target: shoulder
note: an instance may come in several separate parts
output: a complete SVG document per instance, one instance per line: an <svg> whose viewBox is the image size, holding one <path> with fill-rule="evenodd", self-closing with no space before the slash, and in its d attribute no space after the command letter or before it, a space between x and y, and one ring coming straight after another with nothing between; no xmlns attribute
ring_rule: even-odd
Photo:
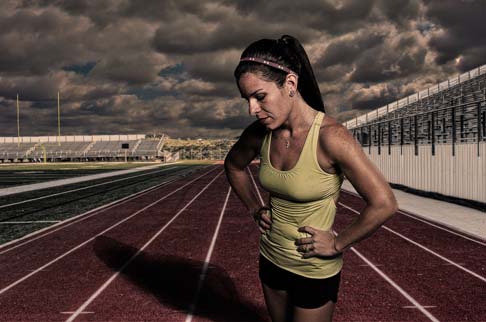
<svg viewBox="0 0 486 322"><path fill-rule="evenodd" d="M260 151L263 140L266 133L266 128L261 124L257 121L255 121L246 128L241 135L237 141L230 150L226 158L225 164L233 164L237 166L242 169L253 160L256 156L260 154Z"/></svg>
<svg viewBox="0 0 486 322"><path fill-rule="evenodd" d="M357 149L361 150L361 148L349 130L334 118L326 115L321 125L319 136L319 144L321 148L333 161L337 161L342 158L347 154L351 153Z"/></svg>
<svg viewBox="0 0 486 322"><path fill-rule="evenodd" d="M260 148L264 138L267 133L266 129L259 121L255 121L247 127L243 132L238 141L240 143L253 148L258 149Z"/></svg>

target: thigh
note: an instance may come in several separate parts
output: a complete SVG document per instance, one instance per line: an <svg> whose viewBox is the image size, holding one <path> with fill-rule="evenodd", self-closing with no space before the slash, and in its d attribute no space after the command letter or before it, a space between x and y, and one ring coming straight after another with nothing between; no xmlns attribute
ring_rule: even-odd
<svg viewBox="0 0 486 322"><path fill-rule="evenodd" d="M293 306L293 322L323 322L332 321L333 311L334 313L335 302L329 301L320 307L316 308L311 308L311 309Z"/></svg>
<svg viewBox="0 0 486 322"><path fill-rule="evenodd" d="M262 286L266 305L271 318L273 322L289 322L289 313L291 313L288 301L288 296L287 291L274 289L262 282Z"/></svg>
<svg viewBox="0 0 486 322"><path fill-rule="evenodd" d="M287 322L292 320L288 317L291 312L291 307L289 306L288 285L289 282L288 273L275 265L262 256L260 256L259 265L260 266L259 275L262 285L266 305L273 322Z"/></svg>
<svg viewBox="0 0 486 322"><path fill-rule="evenodd" d="M320 279L314 279L301 276L295 276L292 281L291 286L288 290L289 292L289 301L292 306L304 309L316 309L324 307L329 302L333 303L337 302L340 280L340 273L328 278Z"/></svg>

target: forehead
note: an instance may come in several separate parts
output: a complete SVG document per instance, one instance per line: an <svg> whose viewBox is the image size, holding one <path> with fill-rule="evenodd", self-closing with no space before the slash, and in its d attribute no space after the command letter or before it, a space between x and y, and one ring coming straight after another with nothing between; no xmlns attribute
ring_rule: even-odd
<svg viewBox="0 0 486 322"><path fill-rule="evenodd" d="M245 73L241 75L238 81L238 86L242 94L248 94L253 92L259 89L268 90L277 89L275 82L271 81L267 81L262 78L258 74L252 73Z"/></svg>

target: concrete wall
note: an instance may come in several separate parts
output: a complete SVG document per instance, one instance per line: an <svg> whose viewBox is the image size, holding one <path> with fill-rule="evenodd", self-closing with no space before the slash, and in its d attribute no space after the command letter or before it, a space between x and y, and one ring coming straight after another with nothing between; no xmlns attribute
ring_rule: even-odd
<svg viewBox="0 0 486 322"><path fill-rule="evenodd" d="M362 149L386 177L389 182L406 186L419 190L435 192L445 195L483 202L486 202L486 142L480 142L478 158L478 143L463 143L455 145L455 156L452 156L452 144L437 144L435 148L435 155L432 154L430 145L419 146L418 156L414 154L414 145L405 145L400 151L400 146L392 146L390 156L386 145L381 147L381 154L378 154L378 147L372 147L370 154L368 146Z"/></svg>

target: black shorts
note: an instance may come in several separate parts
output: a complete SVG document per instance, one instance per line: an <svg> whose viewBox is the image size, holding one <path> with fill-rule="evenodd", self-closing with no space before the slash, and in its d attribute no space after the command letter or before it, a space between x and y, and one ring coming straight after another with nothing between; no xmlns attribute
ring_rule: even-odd
<svg viewBox="0 0 486 322"><path fill-rule="evenodd" d="M277 266L265 258L264 256L260 255L259 270L259 275L262 283L273 289L287 291L290 302L293 306L304 308L317 308L325 304L329 301L336 303L337 299L340 280L340 272L332 277L321 279L307 278L285 270Z"/></svg>

